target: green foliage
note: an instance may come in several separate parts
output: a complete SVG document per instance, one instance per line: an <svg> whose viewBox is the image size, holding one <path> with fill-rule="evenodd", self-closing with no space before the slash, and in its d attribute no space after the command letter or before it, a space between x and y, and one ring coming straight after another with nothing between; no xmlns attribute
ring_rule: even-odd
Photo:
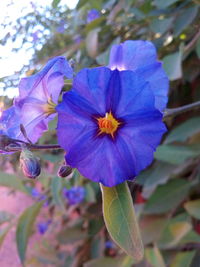
<svg viewBox="0 0 200 267"><path fill-rule="evenodd" d="M87 180L75 170L72 179L61 179L56 176L57 170L63 159L63 153L59 151L38 153L42 161L45 172L37 181L28 181L13 174L7 174L3 172L10 159L13 166L13 172L17 172L17 156L10 156L1 161L0 186L7 187L11 192L18 191L30 195L31 189L35 184L44 193L49 203L49 207L41 207L44 214L44 219L51 219L52 223L50 228L51 238L46 234L38 241L33 249L34 255L26 255L27 265L35 267L46 266L65 267L82 266L87 267L94 266L137 267L142 266L161 267L165 266L176 267L199 267L200 257L198 250L200 239L200 171L199 167L200 147L200 114L197 109L166 120L168 131L161 144L155 152L155 162L139 175L134 181L129 183L130 195L126 186L122 185L112 189L103 188L104 215L109 233L105 229L102 212L102 200L98 185ZM170 80L169 100L168 107L174 108L200 100L199 73L200 44L199 23L199 0L150 0L146 1L132 0L79 0L75 10L69 10L63 1L53 0L48 8L43 3L28 13L15 20L7 18L3 26L11 25L12 31L8 27L8 32L2 37L0 44L5 45L15 39L22 44L13 46L18 53L20 47L31 47L34 52L31 62L18 73L10 77L1 78L4 89L17 86L20 75L28 71L27 75L33 74L50 58L57 55L63 55L75 61L75 72L85 67L91 67L108 64L110 50L111 46L129 39L151 40L155 45L158 52L158 58L162 59L165 70ZM17 229L17 244L20 257L23 262L29 238L34 231L33 225L42 204L37 202L34 206L30 207L21 215ZM134 265L131 257L124 255L121 247L131 254L135 251L130 249L141 240L133 244L137 236L135 216L132 206L133 197L137 217L145 249L145 258L140 265ZM83 186L86 190L85 201L79 205L69 206L63 197L62 190L76 185ZM1 210L0 215L1 230L0 235L0 246L15 221L15 217ZM40 140L40 144L53 143L57 142L54 129L56 125L56 120L50 124L51 131L46 133ZM88 10L97 8L101 14L100 18L86 24ZM111 248L106 248L105 243L110 240L110 235L120 246L115 245ZM38 29L42 30L40 37L34 44L32 35ZM56 30L64 20L64 30L62 34ZM64 90L69 90L71 85L66 85Z"/></svg>
<svg viewBox="0 0 200 267"><path fill-rule="evenodd" d="M103 211L105 223L108 231L117 244L129 255L133 257L134 261L137 262L141 260L143 256L143 247L140 235L140 232L137 223L135 212L134 210L130 193L126 183L124 183L117 186L111 188L101 185L103 201Z"/></svg>
<svg viewBox="0 0 200 267"><path fill-rule="evenodd" d="M186 202L184 205L184 207L191 216L197 219L200 219L200 199L196 199L196 200Z"/></svg>
<svg viewBox="0 0 200 267"><path fill-rule="evenodd" d="M189 119L185 122L181 124L172 130L168 135L164 142L166 144L171 143L176 141L180 142L184 142L185 141L192 136L200 132L200 117L196 117Z"/></svg>
<svg viewBox="0 0 200 267"><path fill-rule="evenodd" d="M145 251L145 256L147 260L147 262L149 262L152 266L159 267L164 267L166 266L164 262L164 260L159 249L155 246L152 248L147 248Z"/></svg>
<svg viewBox="0 0 200 267"><path fill-rule="evenodd" d="M155 153L155 158L162 161L173 164L180 164L184 162L186 160L192 158L194 158L200 155L200 145L162 145L158 147Z"/></svg>
<svg viewBox="0 0 200 267"><path fill-rule="evenodd" d="M172 54L168 55L163 58L163 66L168 76L171 81L179 79L182 77L182 53L180 51Z"/></svg>
<svg viewBox="0 0 200 267"><path fill-rule="evenodd" d="M147 214L157 214L164 213L170 211L172 207L174 208L182 202L187 195L191 187L191 183L185 180L181 179L172 179L174 180L170 180L167 184L157 187L155 191L150 197L144 208L144 212Z"/></svg>
<svg viewBox="0 0 200 267"><path fill-rule="evenodd" d="M16 233L16 237L17 247L21 262L23 263L25 260L25 255L27 247L29 237L31 236L33 230L33 226L37 216L43 204L43 202L38 202L40 203L37 203L25 210L18 220L18 223Z"/></svg>
<svg viewBox="0 0 200 267"><path fill-rule="evenodd" d="M103 267L101 266L108 267L131 267L133 263L133 259L131 257L127 256L122 256L124 257L116 258L114 259L110 257L106 257L93 260L90 261L84 264L83 267L94 267L92 266L99 267Z"/></svg>
<svg viewBox="0 0 200 267"><path fill-rule="evenodd" d="M15 175L8 174L6 173L0 172L0 186L2 186L10 188L24 193L28 193L26 187L24 185L22 180L20 180L20 178Z"/></svg>
<svg viewBox="0 0 200 267"><path fill-rule="evenodd" d="M189 251L187 252L181 252L177 254L172 262L171 267L190 267L193 259L195 255L195 251Z"/></svg>

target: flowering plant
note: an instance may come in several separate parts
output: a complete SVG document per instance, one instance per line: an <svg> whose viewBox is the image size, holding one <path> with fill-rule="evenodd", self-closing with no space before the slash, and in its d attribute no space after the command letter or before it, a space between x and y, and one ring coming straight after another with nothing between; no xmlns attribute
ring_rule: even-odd
<svg viewBox="0 0 200 267"><path fill-rule="evenodd" d="M129 41L112 47L108 66L81 69L73 78L74 71L69 62L63 57L52 58L41 71L34 75L21 80L19 87L19 96L14 99L13 106L4 111L0 119L1 153L9 153L21 151L20 162L24 175L33 179L40 175L40 164L38 158L29 150L36 149L55 149L62 148L65 152L65 162L57 173L61 177L69 176L76 168L82 176L100 184L103 198L103 210L106 227L115 242L129 255L137 262L141 261L143 257L143 246L129 190L126 181L131 181L144 169L152 163L155 151L166 131L166 127L163 121L167 102L168 88L168 79L157 57L155 48L151 42L147 41ZM77 205L83 202L86 196L85 188L80 185L63 189L63 195L69 206ZM35 144L48 128L48 124L57 115L58 119L56 130L59 145L41 145ZM40 222L37 226L40 233L44 235L52 221L50 219L45 222ZM45 206L49 205L49 197L33 189L31 194L46 202ZM62 93L65 78L73 79L72 86L69 91ZM123 223L127 230L120 230ZM38 202L37 213L41 206Z"/></svg>

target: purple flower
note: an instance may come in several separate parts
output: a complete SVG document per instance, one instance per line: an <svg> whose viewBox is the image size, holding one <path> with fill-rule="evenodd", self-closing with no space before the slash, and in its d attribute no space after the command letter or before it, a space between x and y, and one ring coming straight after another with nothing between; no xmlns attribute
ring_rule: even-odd
<svg viewBox="0 0 200 267"><path fill-rule="evenodd" d="M73 39L76 44L80 44L82 40L81 36L79 35L78 35L73 38Z"/></svg>
<svg viewBox="0 0 200 267"><path fill-rule="evenodd" d="M11 107L3 111L1 116L0 119L0 135L6 135L10 137L11 138L16 138L19 134L20 131L19 126L20 115L18 111L18 110L15 109L14 106Z"/></svg>
<svg viewBox="0 0 200 267"><path fill-rule="evenodd" d="M162 120L163 114L155 108L155 97L148 82L144 78L141 72L111 70L105 67L101 67L90 69L84 69L79 72L75 78L73 83L72 90L64 94L62 102L57 106L58 118L57 134L59 143L66 152L66 162L73 168L77 168L82 175L96 182L100 182L106 186L112 187L127 180L131 180L152 162L154 152L159 143L166 128Z"/></svg>
<svg viewBox="0 0 200 267"><path fill-rule="evenodd" d="M113 242L109 240L105 242L105 248L110 249L114 248L115 246Z"/></svg>
<svg viewBox="0 0 200 267"><path fill-rule="evenodd" d="M21 132L20 131L20 114L13 106L3 111L1 116L0 119L0 153L4 153L8 154L11 153L7 151L6 148L7 146L12 145L19 146L19 144L13 140L17 138Z"/></svg>
<svg viewBox="0 0 200 267"><path fill-rule="evenodd" d="M55 107L58 101L59 96L62 88L64 84L64 75L68 78L72 78L73 70L64 57L57 57L50 60L44 68L39 72L29 77L24 78L20 81L19 88L19 97L16 98L14 102L15 109L14 112L18 115L20 119L15 122L16 129L15 134L16 132L15 138L24 140L23 136L19 129L19 123L23 124L28 137L34 144L42 134L42 133L48 129L48 122L55 117Z"/></svg>
<svg viewBox="0 0 200 267"><path fill-rule="evenodd" d="M31 191L31 196L35 198L39 198L41 195L41 194L36 188L32 188Z"/></svg>
<svg viewBox="0 0 200 267"><path fill-rule="evenodd" d="M84 200L85 196L85 188L80 186L75 186L69 189L64 188L63 190L63 194L64 196L68 201L69 205L79 204L80 203Z"/></svg>
<svg viewBox="0 0 200 267"><path fill-rule="evenodd" d="M155 96L155 106L162 112L166 106L168 98L167 96L168 94L169 81L162 67L162 65L157 59L156 49L152 43L148 41L136 41L128 40L121 44L117 45L113 45L111 50L109 62L109 67L111 70L118 69L119 71L124 70L131 70L138 73L138 75L143 77L143 79L149 83L150 88L153 92Z"/></svg>
<svg viewBox="0 0 200 267"><path fill-rule="evenodd" d="M38 231L41 235L45 234L48 229L49 225L51 224L51 220L49 220L45 222L41 222L37 224L37 227Z"/></svg>
<svg viewBox="0 0 200 267"><path fill-rule="evenodd" d="M65 31L65 21L63 20L62 19L58 27L56 28L57 32L61 33L62 35Z"/></svg>
<svg viewBox="0 0 200 267"><path fill-rule="evenodd" d="M34 34L33 32L31 36L32 36L34 44L35 43L38 41L39 37L40 30L35 31Z"/></svg>
<svg viewBox="0 0 200 267"><path fill-rule="evenodd" d="M100 16L100 12L99 11L95 9L92 9L88 11L87 18L87 23L90 23L94 20L99 18Z"/></svg>
<svg viewBox="0 0 200 267"><path fill-rule="evenodd" d="M31 191L31 196L39 200L40 201L46 200L47 198L47 196L38 191L36 188L32 188Z"/></svg>

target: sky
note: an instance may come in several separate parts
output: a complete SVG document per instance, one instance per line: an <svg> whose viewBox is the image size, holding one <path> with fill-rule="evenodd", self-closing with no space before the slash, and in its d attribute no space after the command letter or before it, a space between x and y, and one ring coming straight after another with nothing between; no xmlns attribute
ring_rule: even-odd
<svg viewBox="0 0 200 267"><path fill-rule="evenodd" d="M20 70L24 64L28 64L29 60L32 56L33 51L30 49L28 52L24 49L19 50L17 53L12 52L13 44L15 48L19 45L16 41L14 45L11 41L4 46L0 46L0 78L11 75ZM7 26L6 30L2 26L3 21L7 18L7 20L16 20L21 16L33 10L32 4L41 4L41 0L0 0L0 39L8 32L12 33L12 29ZM67 4L69 8L74 9L78 1L79 0L61 0L61 3ZM6 96L7 95L12 98L17 95L17 90L13 90L13 88L9 88L6 92ZM42 2L44 2L47 6L52 4L52 0L46 0ZM1 86L1 81L0 84L0 95L5 94Z"/></svg>

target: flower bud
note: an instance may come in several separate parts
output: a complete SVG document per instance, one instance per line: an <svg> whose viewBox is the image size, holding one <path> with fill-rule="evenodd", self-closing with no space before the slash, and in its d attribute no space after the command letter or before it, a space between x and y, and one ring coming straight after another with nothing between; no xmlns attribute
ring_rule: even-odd
<svg viewBox="0 0 200 267"><path fill-rule="evenodd" d="M58 171L58 173L57 173L59 177L63 178L68 176L72 173L73 169L68 165L62 165Z"/></svg>
<svg viewBox="0 0 200 267"><path fill-rule="evenodd" d="M41 167L39 161L37 157L35 157L33 153L27 149L23 149L20 156L20 165L23 172L26 177L33 179L40 175L41 169Z"/></svg>

